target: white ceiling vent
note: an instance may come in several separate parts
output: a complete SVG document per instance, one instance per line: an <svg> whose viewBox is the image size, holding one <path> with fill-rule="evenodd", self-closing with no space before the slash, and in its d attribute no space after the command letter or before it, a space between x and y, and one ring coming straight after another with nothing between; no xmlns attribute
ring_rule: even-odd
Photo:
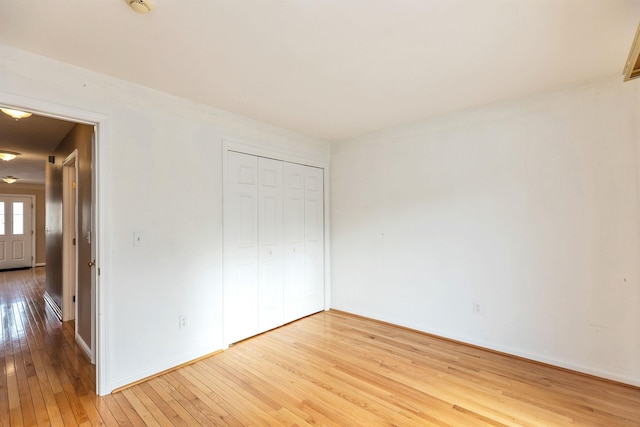
<svg viewBox="0 0 640 427"><path fill-rule="evenodd" d="M624 81L626 81L640 77L640 25L639 25L635 35L634 39L623 73L624 77Z"/></svg>

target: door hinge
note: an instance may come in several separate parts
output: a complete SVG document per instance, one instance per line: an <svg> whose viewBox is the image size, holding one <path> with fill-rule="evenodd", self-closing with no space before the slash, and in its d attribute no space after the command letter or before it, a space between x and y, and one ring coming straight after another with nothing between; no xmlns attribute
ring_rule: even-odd
<svg viewBox="0 0 640 427"><path fill-rule="evenodd" d="M74 180L72 183L72 189L74 189L75 191L76 187L76 183Z"/></svg>
<svg viewBox="0 0 640 427"><path fill-rule="evenodd" d="M75 246L76 244L76 240L75 236L72 240L72 245Z"/></svg>
<svg viewBox="0 0 640 427"><path fill-rule="evenodd" d="M73 301L75 304L76 300L76 296L74 295L72 299L72 303Z"/></svg>
<svg viewBox="0 0 640 427"><path fill-rule="evenodd" d="M97 275L100 276L101 270L100 272L100 268L98 268L97 271Z"/></svg>

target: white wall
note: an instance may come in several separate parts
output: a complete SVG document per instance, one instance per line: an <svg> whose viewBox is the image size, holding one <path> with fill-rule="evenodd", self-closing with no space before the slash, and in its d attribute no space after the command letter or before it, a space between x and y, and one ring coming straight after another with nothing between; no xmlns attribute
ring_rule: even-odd
<svg viewBox="0 0 640 427"><path fill-rule="evenodd" d="M108 333L108 385L115 388L222 348L222 139L230 139L264 146L270 149L323 162L328 162L329 144L271 126L69 65L0 45L0 91L107 115L110 126L106 143L108 163L105 170L107 199L105 224L109 232L105 239L108 252L101 278L108 295L106 318ZM133 247L133 231L144 232L144 246ZM179 330L178 315L188 316L188 328Z"/></svg>
<svg viewBox="0 0 640 427"><path fill-rule="evenodd" d="M577 87L441 117L411 125L391 129L334 146L331 151L332 173L332 307L541 361L640 385L640 287L638 261L640 257L638 181L640 175L638 145L640 116L638 83L622 84L620 75ZM480 304L481 314L473 314L474 303Z"/></svg>

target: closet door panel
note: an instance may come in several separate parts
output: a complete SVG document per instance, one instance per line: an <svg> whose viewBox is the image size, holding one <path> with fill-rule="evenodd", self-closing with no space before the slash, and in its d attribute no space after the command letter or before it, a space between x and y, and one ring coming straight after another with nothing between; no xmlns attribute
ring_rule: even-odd
<svg viewBox="0 0 640 427"><path fill-rule="evenodd" d="M314 313L324 309L324 202L323 179L323 170L319 168L304 166L305 176L305 219L304 223L305 231L305 243L304 247L305 257L304 269L305 273L304 300L306 314Z"/></svg>
<svg viewBox="0 0 640 427"><path fill-rule="evenodd" d="M288 322L304 316L307 310L304 299L305 273L305 203L304 180L304 166L284 162L284 280L284 323Z"/></svg>
<svg viewBox="0 0 640 427"><path fill-rule="evenodd" d="M258 333L258 192L257 157L234 152L228 152L228 192L225 204L225 226L224 305L224 320L225 342L229 344L243 339Z"/></svg>
<svg viewBox="0 0 640 427"><path fill-rule="evenodd" d="M258 195L259 265L260 277L259 284L259 331L262 332L283 325L283 162L264 158L258 158L259 183Z"/></svg>

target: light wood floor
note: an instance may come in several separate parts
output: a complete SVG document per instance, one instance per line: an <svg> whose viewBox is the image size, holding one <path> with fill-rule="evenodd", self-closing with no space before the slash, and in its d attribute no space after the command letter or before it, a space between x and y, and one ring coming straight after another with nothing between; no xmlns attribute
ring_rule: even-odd
<svg viewBox="0 0 640 427"><path fill-rule="evenodd" d="M419 333L337 312L321 313L235 345L225 352L106 397L97 397L94 392L95 371L73 340L73 324L61 325L42 301L44 269L0 272L0 311L2 326L0 333L0 426L45 425L61 426L84 425L228 425L235 426L258 425L410 426L437 425L469 426L482 425L524 425L547 426L559 425L624 426L640 425L640 390L448 342Z"/></svg>

